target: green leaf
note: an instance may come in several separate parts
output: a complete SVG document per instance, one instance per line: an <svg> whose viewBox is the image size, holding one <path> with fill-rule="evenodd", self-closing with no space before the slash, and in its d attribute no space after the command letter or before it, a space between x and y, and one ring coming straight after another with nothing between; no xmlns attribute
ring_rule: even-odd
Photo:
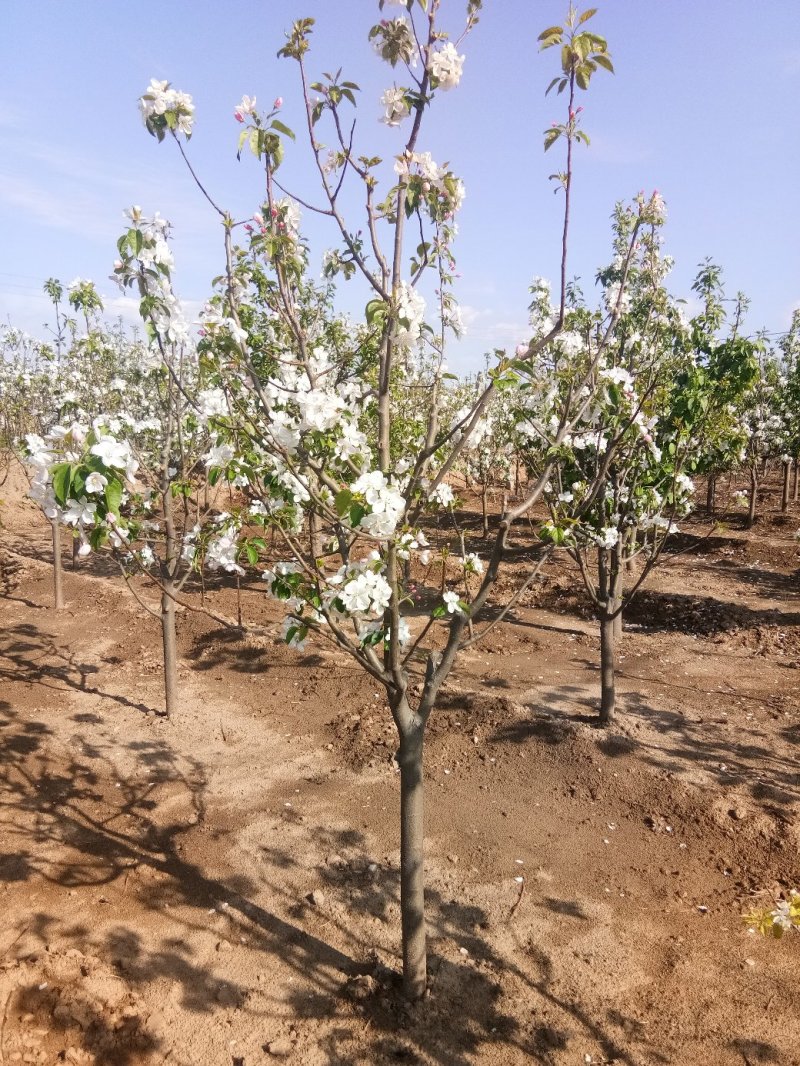
<svg viewBox="0 0 800 1066"><path fill-rule="evenodd" d="M582 14L578 20L578 26L584 23L593 17L597 12L598 8L590 8Z"/></svg>
<svg viewBox="0 0 800 1066"><path fill-rule="evenodd" d="M281 121L274 119L271 124L271 128L287 136L293 140L295 140L295 135L293 131Z"/></svg>
<svg viewBox="0 0 800 1066"><path fill-rule="evenodd" d="M353 495L349 489L346 488L341 490L336 494L335 501L335 506L337 513L340 517L344 516L348 511L352 503Z"/></svg>
<svg viewBox="0 0 800 1066"><path fill-rule="evenodd" d="M546 151L550 149L557 140L561 134L561 130L552 128L545 131L544 138L544 150Z"/></svg>
<svg viewBox="0 0 800 1066"><path fill-rule="evenodd" d="M439 619L445 617L447 613L447 608L443 605L440 604L432 610L431 615L432 618Z"/></svg>
<svg viewBox="0 0 800 1066"><path fill-rule="evenodd" d="M350 522L352 527L355 528L359 526L361 521L367 512L365 507L359 503L354 503L350 509Z"/></svg>
<svg viewBox="0 0 800 1066"><path fill-rule="evenodd" d="M85 494L86 478L90 472L85 468L78 468L75 472L72 482L72 493L76 499Z"/></svg>
<svg viewBox="0 0 800 1066"><path fill-rule="evenodd" d="M614 68L611 60L605 54L595 54L593 57L594 62L608 71L614 74Z"/></svg>
<svg viewBox="0 0 800 1066"><path fill-rule="evenodd" d="M55 498L57 503L63 507L69 497L69 491L72 478L72 465L67 463L57 465L53 470L52 479L52 485Z"/></svg>
<svg viewBox="0 0 800 1066"><path fill-rule="evenodd" d="M258 560L259 553L256 547L251 543L247 543L245 546L245 550L248 560L251 565L255 565Z"/></svg>
<svg viewBox="0 0 800 1066"><path fill-rule="evenodd" d="M541 42L550 37L557 36L560 38L563 32L562 26L551 26L544 30L538 35L537 40Z"/></svg>
<svg viewBox="0 0 800 1066"><path fill-rule="evenodd" d="M140 230L136 229L131 229L128 234L128 243L134 256L138 256L142 249L144 242L144 237Z"/></svg>
<svg viewBox="0 0 800 1066"><path fill-rule="evenodd" d="M104 493L107 511L112 513L118 517L123 491L123 485L121 481L114 477L109 477L108 483L105 487Z"/></svg>
<svg viewBox="0 0 800 1066"><path fill-rule="evenodd" d="M385 317L386 311L386 304L384 300L377 298L368 302L365 311L366 320L369 325L373 325L377 321Z"/></svg>

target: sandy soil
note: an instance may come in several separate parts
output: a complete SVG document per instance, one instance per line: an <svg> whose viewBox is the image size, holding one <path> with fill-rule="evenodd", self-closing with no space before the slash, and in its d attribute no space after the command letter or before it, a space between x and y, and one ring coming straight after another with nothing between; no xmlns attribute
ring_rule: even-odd
<svg viewBox="0 0 800 1066"><path fill-rule="evenodd" d="M103 559L88 560L66 574L67 609L52 611L47 530L13 476L0 491L2 590L0 648L0 1063L220 1066L422 1063L442 1065L605 1064L800 1064L796 936L767 942L747 932L741 912L800 881L798 806L800 798L800 589L793 533L800 516L767 518L747 535L733 518L718 528L692 524L629 612L622 649L619 723L606 732L596 729L598 638L564 560L549 566L542 586L462 662L430 724L427 749L430 994L417 1006L404 1005L398 989L398 789L392 724L376 687L344 658L319 648L299 656L267 637L237 637L197 613L180 616L182 706L172 722L157 716L161 703L159 630ZM246 618L270 618L256 583L242 592ZM218 586L209 601L232 612L233 590Z"/></svg>

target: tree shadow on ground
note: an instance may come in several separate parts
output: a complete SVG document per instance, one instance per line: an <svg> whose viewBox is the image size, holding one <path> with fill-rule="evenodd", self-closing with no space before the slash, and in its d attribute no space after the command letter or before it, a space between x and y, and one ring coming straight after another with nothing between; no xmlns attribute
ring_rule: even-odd
<svg viewBox="0 0 800 1066"><path fill-rule="evenodd" d="M683 593L670 593L649 589L641 589L635 596L625 612L625 621L636 624L642 632L655 632L673 630L708 635L767 625L800 626L800 611L784 611L777 609L754 609L740 603L728 602L712 596L701 596Z"/></svg>
<svg viewBox="0 0 800 1066"><path fill-rule="evenodd" d="M708 706L700 713L659 707L637 692L618 692L617 722L605 730L599 724L597 713L599 699L587 694L585 686L565 685L541 689L534 698L529 697L491 734L492 742L522 745L534 738L556 746L574 739L579 727L594 726L591 734L596 748L610 758L625 756L662 772L687 776L699 765L722 790L735 787L749 795L762 809L783 823L794 809L800 807L800 758L778 757L756 723L735 726L723 716L710 718ZM796 739L799 727L791 726L789 730ZM631 676L620 670L619 678L626 679Z"/></svg>
<svg viewBox="0 0 800 1066"><path fill-rule="evenodd" d="M192 637L190 645L186 650L185 657L192 665L192 669L203 672L222 668L244 674L263 675L278 673L299 676L304 668L312 668L326 666L327 660L318 653L299 654L292 650L290 659L286 658L286 645L274 638L251 637L239 630L216 627L206 632Z"/></svg>
<svg viewBox="0 0 800 1066"><path fill-rule="evenodd" d="M70 751L54 753L48 727L22 719L6 708L3 716L0 752L0 822L5 838L14 842L12 861L0 862L0 881L13 882L42 880L65 891L105 889L118 898L130 891L146 910L162 913L169 908L176 933L155 950L146 948L137 932L121 925L103 941L92 940L93 930L83 921L66 928L60 915L32 912L12 934L24 954L26 937L49 943L55 934L76 945L87 943L113 961L126 980L136 988L163 978L180 985L183 1006L189 1011L209 1013L223 1005L245 1007L247 990L215 978L210 967L193 958L180 924L208 929L208 912L222 915L239 933L245 929L252 946L273 956L331 995L337 993L345 976L369 968L339 949L252 901L260 886L258 879L237 873L221 878L209 876L183 853L191 836L205 831L205 779L202 767L190 758L180 757L162 740L121 743L132 769L122 777L111 758L111 747L84 743L80 756ZM118 1063L124 1060L99 1057L97 1062ZM86 1047L95 1054L103 1048Z"/></svg>
<svg viewBox="0 0 800 1066"><path fill-rule="evenodd" d="M244 939L249 949L278 960L301 980L287 988L294 1017L321 1019L320 1049L331 1064L359 1060L352 1055L354 1045L364 1049L364 1062L425 1060L444 1066L470 1066L482 1052L528 1056L546 1064L576 1028L621 1063L633 1062L613 1035L578 1002L556 994L547 957L540 953L532 964L502 955L492 944L485 910L432 889L428 894L431 938L429 999L415 1007L402 1000L396 956L381 961L372 949L368 919L399 925L399 876L396 867L370 862L361 833L318 826L318 844L343 858L317 867L317 878L336 907L316 906L290 885L308 881L308 870L299 866L297 878L286 877L298 863L296 850L264 849L264 861L246 874L211 876L200 865L211 840L225 835L208 823L205 770L195 759L177 755L164 740L109 741L85 735L80 750L59 750L48 726L4 707L0 740L0 823L5 839L13 842L13 862L0 862L0 881L12 884L45 882L65 894L64 908L34 910L6 931L5 951L25 966L48 944L47 958L61 945L103 960L133 993L163 980L179 991L181 1006L189 1012L208 1015L223 1008L237 1010L252 1025L277 1025L286 1017L279 991L221 978L213 961L197 954L190 933L216 934L236 949ZM126 895L157 917L163 933L146 941L134 926L91 919L94 906L121 906ZM91 1012L79 1040L100 1066L124 1066L129 1061L110 1040L103 1016ZM52 983L47 997L32 981L23 985L11 1011L45 1017L59 1005L64 989ZM546 1000L564 1014L564 1029L531 1022L532 1014L507 995L509 974L526 1003ZM120 747L127 767L124 776L119 769ZM254 900L269 898L269 909Z"/></svg>
<svg viewBox="0 0 800 1066"><path fill-rule="evenodd" d="M93 552L85 557L79 557L73 554L72 539L68 530L61 528L61 556L62 568L66 581L73 575L87 575L97 578L120 577L120 568L116 561L106 552ZM53 556L52 539L48 525L47 530L36 527L30 528L24 536L13 535L6 530L3 535L3 547L12 556L52 566Z"/></svg>
<svg viewBox="0 0 800 1066"><path fill-rule="evenodd" d="M91 682L101 671L97 665L85 662L76 654L61 646L54 635L31 623L20 623L5 628L0 635L0 681L59 692L88 694L143 713L158 714L159 710L120 694L111 692Z"/></svg>

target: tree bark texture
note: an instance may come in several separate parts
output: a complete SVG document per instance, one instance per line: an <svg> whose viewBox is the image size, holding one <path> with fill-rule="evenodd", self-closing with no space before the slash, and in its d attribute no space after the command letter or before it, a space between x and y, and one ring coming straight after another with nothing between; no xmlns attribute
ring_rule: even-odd
<svg viewBox="0 0 800 1066"><path fill-rule="evenodd" d="M61 535L60 526L57 520L51 520L52 534L53 556L53 576L54 608L57 610L63 609L64 605L63 588L63 571L61 551Z"/></svg>

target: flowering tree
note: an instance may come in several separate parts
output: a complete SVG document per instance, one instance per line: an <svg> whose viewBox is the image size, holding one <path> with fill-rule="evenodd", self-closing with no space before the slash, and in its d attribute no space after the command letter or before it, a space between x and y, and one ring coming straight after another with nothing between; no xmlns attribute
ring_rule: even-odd
<svg viewBox="0 0 800 1066"><path fill-rule="evenodd" d="M511 487L512 467L516 467L515 436L515 408L513 391L495 391L470 436L460 464L466 485L475 484L481 495L482 538L487 539L490 533L489 516L489 494L492 488L503 490ZM486 389L486 374L482 373L464 383L454 397L459 403L451 417L451 424L458 424L470 410L475 401Z"/></svg>
<svg viewBox="0 0 800 1066"><path fill-rule="evenodd" d="M676 376L693 363L679 309L663 285L673 263L659 251L665 214L663 199L656 193L649 200L640 195L631 206L617 205L614 222L614 262L598 275L604 289L604 307L590 311L576 287L572 289L565 330L543 354L537 394L522 394L517 429L525 462L533 475L543 469L551 452L550 437L566 396L583 396L580 417L558 446L559 463L544 488L551 519L540 529L543 540L566 549L576 561L601 627L601 724L610 722L615 706L615 638L624 608L658 560L675 518L688 512L694 485L683 471L690 453L694 421L675 386ZM532 287L531 326L540 337L548 328L554 313L547 283L537 278ZM623 585L626 566L641 559L639 574L625 593Z"/></svg>
<svg viewBox="0 0 800 1066"><path fill-rule="evenodd" d="M719 474L736 466L744 457L748 430L742 416L744 397L758 377L758 344L742 335L741 328L750 301L740 291L733 300L733 313L726 314L724 293L721 268L708 258L700 266L691 289L702 302L702 309L689 323L692 349L694 353L692 365L684 370L680 384L686 416L698 422L694 469L707 475L707 513L713 516L716 502L716 482Z"/></svg>
<svg viewBox="0 0 800 1066"><path fill-rule="evenodd" d="M150 344L128 341L121 335L94 328L86 339L75 340L60 363L58 421L44 437L28 435L27 454L36 472L31 492L55 524L71 527L81 554L106 547L120 564L126 579L138 574L160 592L160 620L163 640L166 714L171 715L177 704L176 601L196 565L242 571L230 554L228 543L236 544L226 529L226 516L215 516L209 531L213 501L203 489L219 457L213 425L215 416L225 409L224 397L202 388L201 370L180 304L172 290L168 224L161 217L145 218L138 207L127 212L129 226L119 241L115 275L123 288L136 287ZM93 287L85 282L69 291L79 291L90 307Z"/></svg>
<svg viewBox="0 0 800 1066"><path fill-rule="evenodd" d="M71 528L75 552L86 555L90 545L81 531L87 529L93 511L69 509L69 517L54 496L51 466L78 461L92 421L100 416L108 422L124 410L128 416L144 407L145 397L135 387L142 384L139 369L141 350L137 342L127 340L121 329L107 330L95 316L102 305L92 282L85 281L71 285L70 292L80 288L90 328L87 334L79 337L73 320L57 317L56 348L27 341L2 406L7 411L15 407L22 413L15 434L8 437L12 449L20 446L32 473L31 495L52 525L55 607L63 606L61 543L61 525ZM57 315L63 288L56 279L49 279L45 287L53 297ZM83 497L81 504L92 502Z"/></svg>
<svg viewBox="0 0 800 1066"><path fill-rule="evenodd" d="M742 463L748 471L749 482L747 528L752 528L755 522L759 487L769 460L781 456L786 469L789 458L787 450L791 445L791 430L789 413L786 407L786 379L779 359L776 354L767 350L765 345L758 344L757 377L742 397L741 416L745 439L742 451ZM786 485L786 472L783 480Z"/></svg>
<svg viewBox="0 0 800 1066"><path fill-rule="evenodd" d="M794 469L794 484L792 494L794 500L798 499L798 488L800 456L800 308L793 312L790 328L778 343L783 375L785 379L784 400L784 415L786 438L786 453L783 459L782 513L788 510L790 492L789 483L791 465Z"/></svg>
<svg viewBox="0 0 800 1066"><path fill-rule="evenodd" d="M281 99L264 112L246 95L233 111L242 128L238 150L248 147L264 168L266 199L248 223L236 223L197 182L223 222L225 269L205 314L201 359L228 406L218 428L219 468L239 484L250 509L282 539L285 557L262 570L266 589L286 606L285 640L299 647L312 635L344 649L383 687L398 732L401 785L401 896L405 991L415 999L426 985L423 855L423 744L425 727L459 651L482 634L474 630L498 576L513 522L535 504L557 464L556 451L544 461L541 475L518 506L503 515L487 562L464 555L456 578L437 590L422 616L414 610L406 577L429 563L425 523L448 512L454 493L447 477L457 468L497 392L533 379L538 353L558 335L564 324L566 285L563 280L560 307L547 336L494 366L481 390L453 422L442 419L447 400L445 357L448 338L461 329L452 289L454 218L465 194L461 180L419 146L425 111L460 82L464 61L458 47L479 20L480 1L468 0L465 21L457 38L440 27L441 0L395 2L404 12L371 27L372 48L398 77L382 96L383 121L403 134L389 179L379 157L357 153L355 127L346 114L356 103L359 86L337 74L312 82L306 66L314 20L296 21L280 54L298 64L311 156L323 194L321 207L289 195L277 176L287 141L295 136L279 118ZM566 24L541 34L542 47L559 46L568 107L565 124L547 130L546 147L565 139L567 166L558 179L565 195L562 280L565 276L574 142L585 139L574 97L599 66L611 67L604 40L582 27L594 12L579 16L572 7ZM324 256L326 278L360 276L371 295L362 324L347 323L332 311L333 288L320 288L309 279L309 252L301 234L300 206L328 218L341 243ZM192 134L194 113L191 99L165 82L152 82L141 104L145 125L160 140L170 137L185 155L181 137ZM341 209L344 186L361 189L366 236L348 224ZM567 396L560 409L552 444L558 449L586 403ZM402 394L410 385L426 394L422 418L410 416ZM263 548L247 534L240 541L250 564L262 558ZM409 229L420 237L409 254L404 238ZM429 279L435 290L433 304L424 298ZM333 146L320 142L326 128Z"/></svg>

